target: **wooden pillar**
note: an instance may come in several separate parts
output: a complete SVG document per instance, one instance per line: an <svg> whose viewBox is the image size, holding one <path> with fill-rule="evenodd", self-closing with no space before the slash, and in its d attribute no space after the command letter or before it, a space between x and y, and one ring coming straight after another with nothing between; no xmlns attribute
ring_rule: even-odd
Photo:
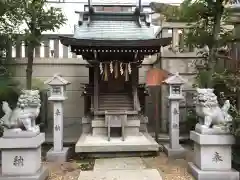
<svg viewBox="0 0 240 180"><path fill-rule="evenodd" d="M100 67L96 66L94 68L94 111L97 111L98 109L98 103L99 89L99 68Z"/></svg>
<svg viewBox="0 0 240 180"><path fill-rule="evenodd" d="M135 111L139 111L140 110L140 106L138 96L138 89L137 91L138 83L138 70L140 70L136 67L132 67L132 80L131 78L132 82L132 89L133 93L134 109Z"/></svg>
<svg viewBox="0 0 240 180"><path fill-rule="evenodd" d="M89 84L93 84L92 85L94 84L94 67L91 67L90 65L89 70Z"/></svg>
<svg viewBox="0 0 240 180"><path fill-rule="evenodd" d="M160 120L159 105L160 104L159 97L160 86L149 86L150 92L150 96L151 96L154 107L154 111L152 112L154 112L155 126L155 141L158 143L159 142L158 137L160 130L160 125L159 127L160 122L159 122Z"/></svg>

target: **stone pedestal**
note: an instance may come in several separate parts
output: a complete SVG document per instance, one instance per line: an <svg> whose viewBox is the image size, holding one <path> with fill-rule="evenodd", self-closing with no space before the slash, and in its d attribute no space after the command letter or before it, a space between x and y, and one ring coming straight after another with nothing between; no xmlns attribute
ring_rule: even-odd
<svg viewBox="0 0 240 180"><path fill-rule="evenodd" d="M54 101L54 120L53 131L54 135L53 146L47 153L46 157L47 161L62 162L66 162L68 157L69 148L65 147L63 147L63 101Z"/></svg>
<svg viewBox="0 0 240 180"><path fill-rule="evenodd" d="M239 172L232 169L231 164L232 156L231 151L231 147L234 142L234 137L229 134L221 134L213 135L205 134L201 134L195 131L191 131L190 135L190 139L194 141L194 149L193 162L190 162L188 169L191 174L198 180L211 180L215 179L222 180L239 180Z"/></svg>
<svg viewBox="0 0 240 180"><path fill-rule="evenodd" d="M52 162L66 162L68 157L69 149L69 147L63 147L61 151L57 151L53 149L55 148L51 148L47 153L47 161Z"/></svg>
<svg viewBox="0 0 240 180"><path fill-rule="evenodd" d="M164 151L169 157L178 158L184 158L186 150L180 145L179 140L179 101L182 99L178 98L169 98L170 100L170 109L169 113L170 119L169 126L170 140L170 144L164 145Z"/></svg>
<svg viewBox="0 0 240 180"><path fill-rule="evenodd" d="M17 133L20 135L17 138L14 134L11 138L9 131L6 137L0 138L0 148L2 152L2 171L0 176L0 180L21 180L19 179L26 180L45 180L48 176L49 172L46 168L42 166L41 153L41 145L45 140L45 134L41 133L35 136L30 137L26 137L26 132L21 138L21 133Z"/></svg>

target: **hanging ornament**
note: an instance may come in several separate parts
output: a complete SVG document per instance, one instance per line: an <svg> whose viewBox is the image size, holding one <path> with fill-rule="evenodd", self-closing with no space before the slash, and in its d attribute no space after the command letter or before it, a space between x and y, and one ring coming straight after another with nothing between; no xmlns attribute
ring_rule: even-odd
<svg viewBox="0 0 240 180"><path fill-rule="evenodd" d="M105 64L104 67L104 81L108 81L108 71L107 64Z"/></svg>
<svg viewBox="0 0 240 180"><path fill-rule="evenodd" d="M118 76L118 72L119 74L118 69L118 62L116 60L114 70L114 76L117 80Z"/></svg>
<svg viewBox="0 0 240 180"><path fill-rule="evenodd" d="M129 81L129 77L128 68L128 64L125 64L125 81Z"/></svg>
<svg viewBox="0 0 240 180"><path fill-rule="evenodd" d="M113 73L113 62L111 60L110 65L110 73Z"/></svg>
<svg viewBox="0 0 240 180"><path fill-rule="evenodd" d="M100 74L103 74L103 66L101 62L100 63L99 67L100 69Z"/></svg>
<svg viewBox="0 0 240 180"><path fill-rule="evenodd" d="M129 62L128 64L128 71L130 75L132 71L131 67L131 64Z"/></svg>
<svg viewBox="0 0 240 180"><path fill-rule="evenodd" d="M120 63L120 74L123 75L124 73L123 66L122 65L124 64Z"/></svg>

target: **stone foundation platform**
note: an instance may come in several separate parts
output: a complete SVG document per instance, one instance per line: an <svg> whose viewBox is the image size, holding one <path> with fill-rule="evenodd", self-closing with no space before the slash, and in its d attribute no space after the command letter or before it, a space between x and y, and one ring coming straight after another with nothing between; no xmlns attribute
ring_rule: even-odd
<svg viewBox="0 0 240 180"><path fill-rule="evenodd" d="M239 172L233 169L232 170L220 171L205 171L201 170L191 162L189 162L188 165L188 170L196 179L197 180L230 180L239 180Z"/></svg>
<svg viewBox="0 0 240 180"><path fill-rule="evenodd" d="M45 167L43 166L37 173L33 175L29 175L25 176L24 175L20 176L16 175L17 176L8 176L0 175L0 180L46 180L49 175L49 170Z"/></svg>
<svg viewBox="0 0 240 180"><path fill-rule="evenodd" d="M167 144L163 146L163 150L167 155L168 157L177 158L184 158L186 155L186 150L180 145L179 144L179 148L176 149L170 148L171 147Z"/></svg>
<svg viewBox="0 0 240 180"><path fill-rule="evenodd" d="M239 180L239 172L232 169L232 152L231 147L234 142L234 137L228 133L215 135L204 134L194 131L190 131L190 137L194 142L194 155L193 162L188 163L188 170L193 176L197 180Z"/></svg>
<svg viewBox="0 0 240 180"><path fill-rule="evenodd" d="M67 161L69 153L69 147L63 147L62 151L54 151L54 148L51 148L47 153L46 157L47 161L52 162L59 162L57 163L65 162Z"/></svg>
<svg viewBox="0 0 240 180"><path fill-rule="evenodd" d="M84 153L93 153L114 152L149 152L147 151L155 152L159 151L159 144L155 142L155 140L147 133L140 133L140 135L136 136L126 136L125 142L124 140L123 142L121 137L111 137L111 141L108 141L107 136L93 136L90 134L82 134L75 146L75 152Z"/></svg>

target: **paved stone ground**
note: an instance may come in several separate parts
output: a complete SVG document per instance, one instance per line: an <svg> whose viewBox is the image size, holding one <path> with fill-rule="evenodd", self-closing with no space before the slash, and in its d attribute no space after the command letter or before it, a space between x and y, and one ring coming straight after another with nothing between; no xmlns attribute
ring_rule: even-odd
<svg viewBox="0 0 240 180"><path fill-rule="evenodd" d="M161 176L157 169L146 169L146 165L144 164L142 159L139 157L129 157L127 158L114 158L96 159L95 164L93 171L87 171L81 172L78 180L124 180L128 179L135 180L162 180Z"/></svg>
<svg viewBox="0 0 240 180"><path fill-rule="evenodd" d="M128 169L132 170L137 167L139 171L145 169L145 168L150 170L155 168L159 172L163 180L195 180L187 171L187 162L192 160L191 159L192 154L190 149L186 159L171 159L167 157L164 153L160 153L160 155L156 157L129 158L132 160L125 161L128 158L122 158L122 164L116 159L112 159L110 164L108 164L106 159L99 159L102 161L95 161L95 167L94 165L95 170L99 170L103 168L113 171L117 169ZM86 180L78 178L80 173L80 162L71 161L73 162L61 164L49 163L43 163L50 168L51 174L48 180ZM157 172L154 169L153 174ZM89 173L84 173L87 174Z"/></svg>

